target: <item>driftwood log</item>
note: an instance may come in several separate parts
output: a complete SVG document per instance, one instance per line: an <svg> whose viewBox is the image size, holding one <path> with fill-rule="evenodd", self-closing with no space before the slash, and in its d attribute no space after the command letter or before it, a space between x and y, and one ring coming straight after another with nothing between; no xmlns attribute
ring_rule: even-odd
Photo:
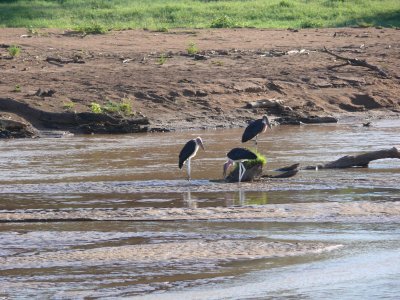
<svg viewBox="0 0 400 300"><path fill-rule="evenodd" d="M246 170L242 179L242 182L252 181L261 177L264 178L286 178L295 176L298 173L299 169L298 170L299 163L290 166L284 167L274 170L265 172L267 173L263 175L262 165L258 164ZM238 182L239 171L237 170L240 168L235 168L228 176L224 181L231 182Z"/></svg>
<svg viewBox="0 0 400 300"><path fill-rule="evenodd" d="M362 59L345 57L340 55L336 54L324 47L323 52L333 56L337 59L345 61L345 63L334 67L340 67L348 65L365 67L371 70L375 71L381 76L385 78L389 78L390 77L388 73L382 69L377 66L371 64L366 61L366 60Z"/></svg>
<svg viewBox="0 0 400 300"><path fill-rule="evenodd" d="M340 158L334 161L321 165L313 166L309 166L305 167L306 170L321 169L347 168L356 167L367 167L370 162L375 160L389 158L396 158L400 159L400 154L399 150L395 147L393 148L375 151L371 151L357 155L347 155Z"/></svg>

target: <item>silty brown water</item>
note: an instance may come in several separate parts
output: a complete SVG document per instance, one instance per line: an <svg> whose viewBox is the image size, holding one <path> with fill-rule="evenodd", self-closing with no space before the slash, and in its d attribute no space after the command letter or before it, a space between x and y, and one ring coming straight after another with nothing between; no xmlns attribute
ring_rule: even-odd
<svg viewBox="0 0 400 300"><path fill-rule="evenodd" d="M0 153L0 215L5 223L0 224L0 296L9 297L112 297L150 296L166 290L162 297L236 298L278 296L332 297L338 290L342 293L356 284L364 295L382 290L382 295L389 297L399 294L392 278L400 274L399 268L386 263L387 259L398 260L399 256L395 250L399 248L398 228L391 223L399 221L396 211L400 193L398 177L400 162L395 160L374 161L368 169L332 171L303 171L291 179L237 185L213 183L210 179L220 179L226 152L240 144L241 129L195 132L110 136L80 136L57 139L21 140L3 141ZM379 121L369 129L356 124L292 127L276 127L260 138L258 148L268 159L267 170L299 162L305 166L330 161L346 154L399 146L399 121ZM288 223L255 218L219 221L218 217L237 207L245 210L248 205L271 209L271 215L290 210L300 202L304 215L310 212L311 219L302 218L301 213ZM199 135L204 139L206 151L200 150L192 162L192 183L187 183L185 172L177 169L177 155L184 142ZM345 283L337 274L324 293L325 280L310 284L294 276L312 268L311 278L318 278L326 269L335 274L346 271L353 281ZM350 218L325 211L325 215L332 223L324 224L319 216L314 218L310 209L316 202L320 211L334 209L330 204L343 203L349 205ZM13 218L22 220L28 213L30 217L62 216L66 222L46 223L40 222L12 223ZM120 220L119 213L131 214L150 214L146 209L152 209L150 222L132 222ZM169 215L172 220L182 212L193 217L193 221L158 222ZM77 216L94 218L107 215L107 221L89 222L74 220ZM285 290L277 283L284 276L289 286ZM349 272L343 264L350 264L360 271ZM360 218L370 212L377 213L374 219ZM384 219L378 212L386 209L390 219ZM211 222L207 222L215 213L216 208L219 215ZM269 276L268 284L261 280L262 276ZM359 203L363 203L366 208L360 212ZM213 294L207 291L211 285L215 289ZM372 267L358 267L366 262ZM367 288L370 280L376 282Z"/></svg>

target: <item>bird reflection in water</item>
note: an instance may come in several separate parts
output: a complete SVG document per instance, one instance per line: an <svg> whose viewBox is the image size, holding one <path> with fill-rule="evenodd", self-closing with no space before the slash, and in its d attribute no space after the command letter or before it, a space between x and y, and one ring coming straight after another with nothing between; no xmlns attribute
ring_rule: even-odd
<svg viewBox="0 0 400 300"><path fill-rule="evenodd" d="M197 205L197 203L196 198L192 199L191 191L189 189L187 192L183 193L183 198L184 204L187 208L191 208L191 209L199 207Z"/></svg>

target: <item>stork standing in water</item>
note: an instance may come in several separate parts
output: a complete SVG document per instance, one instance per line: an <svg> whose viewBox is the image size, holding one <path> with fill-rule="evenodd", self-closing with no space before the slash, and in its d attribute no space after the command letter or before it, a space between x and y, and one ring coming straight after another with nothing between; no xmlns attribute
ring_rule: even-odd
<svg viewBox="0 0 400 300"><path fill-rule="evenodd" d="M191 159L195 156L200 146L204 151L204 146L201 138L199 137L198 137L189 141L188 141L182 149L179 155L179 168L181 169L184 163L186 162L187 166L187 173L189 182L191 179L191 175L190 177L191 171L191 167L190 162L191 164Z"/></svg>
<svg viewBox="0 0 400 300"><path fill-rule="evenodd" d="M234 148L227 153L228 160L224 165L223 170L223 174L224 178L226 178L226 174L229 167L234 163L239 163L239 180L238 182L240 183L244 174L246 170L246 169L243 164L244 161L257 159L257 155L250 151L244 148Z"/></svg>
<svg viewBox="0 0 400 300"><path fill-rule="evenodd" d="M247 126L242 136L242 143L244 143L254 138L255 136L255 145L257 148L257 138L259 134L266 131L266 130L268 126L271 130L271 125L266 115L264 115L262 119L259 119L252 122Z"/></svg>

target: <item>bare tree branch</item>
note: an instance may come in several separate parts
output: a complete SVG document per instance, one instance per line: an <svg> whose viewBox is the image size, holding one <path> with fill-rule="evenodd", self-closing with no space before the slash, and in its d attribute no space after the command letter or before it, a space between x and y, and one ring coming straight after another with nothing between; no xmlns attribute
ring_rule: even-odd
<svg viewBox="0 0 400 300"><path fill-rule="evenodd" d="M349 64L353 66L362 66L377 72L377 73L383 77L388 78L390 77L389 74L380 68L367 62L366 60L362 59L345 57L334 53L329 50L325 47L324 46L323 52L327 53L327 54L331 55L340 60L346 61L346 64L340 65L336 67L340 67Z"/></svg>

